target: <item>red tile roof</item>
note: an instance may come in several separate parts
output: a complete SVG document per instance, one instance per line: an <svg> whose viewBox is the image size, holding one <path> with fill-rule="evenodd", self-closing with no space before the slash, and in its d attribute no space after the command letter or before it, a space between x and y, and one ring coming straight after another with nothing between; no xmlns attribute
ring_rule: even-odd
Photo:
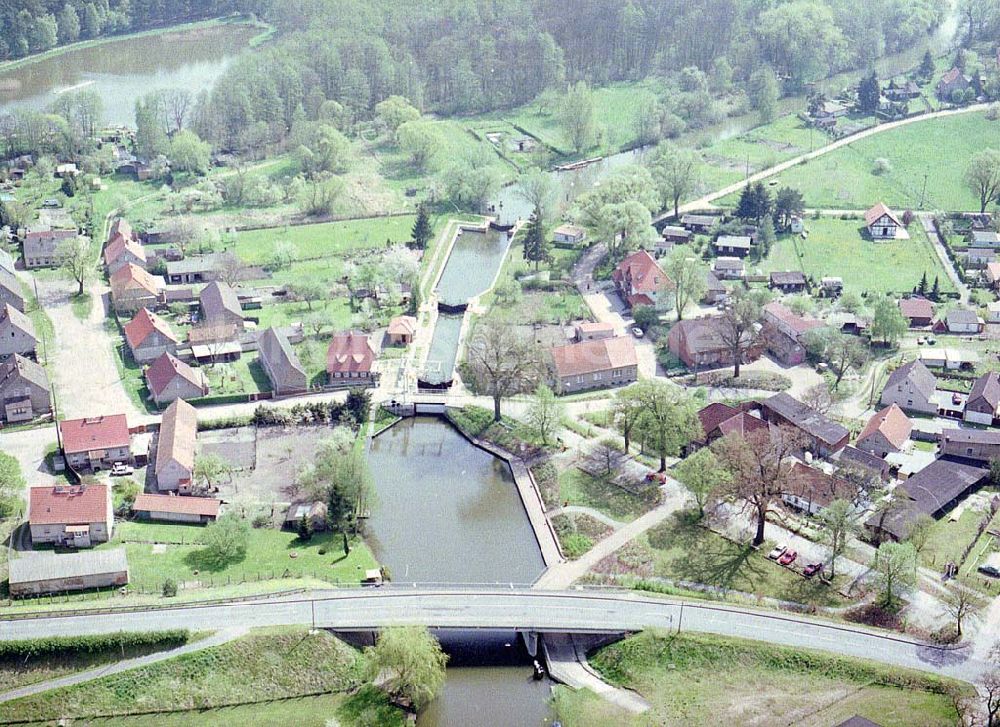
<svg viewBox="0 0 1000 727"><path fill-rule="evenodd" d="M329 345L327 355L327 373L370 373L374 359L374 352L371 347L367 336L363 333L353 331L334 335Z"/></svg>
<svg viewBox="0 0 1000 727"><path fill-rule="evenodd" d="M143 307L124 327L125 336L130 348L135 349L141 346L155 330L174 343L178 343L178 340L170 328L168 323L160 317Z"/></svg>
<svg viewBox="0 0 1000 727"><path fill-rule="evenodd" d="M197 413L193 406L182 399L175 399L166 409L161 419L154 471L159 474L172 462L176 462L193 473L196 448L197 430Z"/></svg>
<svg viewBox="0 0 1000 727"><path fill-rule="evenodd" d="M859 443L878 432L882 433L885 438L897 449L901 448L909 438L912 428L912 423L898 405L893 403L871 417L858 437Z"/></svg>
<svg viewBox="0 0 1000 727"><path fill-rule="evenodd" d="M217 517L222 503L218 499L190 496L178 496L154 494L141 494L136 497L132 508L133 512L159 512Z"/></svg>
<svg viewBox="0 0 1000 727"><path fill-rule="evenodd" d="M715 429L723 422L739 414L740 410L720 402L714 402L701 409L698 414L704 434L707 435Z"/></svg>
<svg viewBox="0 0 1000 727"><path fill-rule="evenodd" d="M588 341L555 347L551 351L557 374L561 378L638 365L635 345L629 337L615 337Z"/></svg>
<svg viewBox="0 0 1000 727"><path fill-rule="evenodd" d="M387 329L388 335L413 335L416 331L416 319L412 316L398 316L391 319Z"/></svg>
<svg viewBox="0 0 1000 727"><path fill-rule="evenodd" d="M653 257L646 250L639 250L625 257L615 270L612 276L616 283L624 283L629 295L646 294L655 294L664 287L672 287L672 282Z"/></svg>
<svg viewBox="0 0 1000 727"><path fill-rule="evenodd" d="M823 507L829 505L833 500L841 498L849 498L854 494L852 486L846 480L827 474L820 470L806 465L801 462L795 462L788 477L790 493Z"/></svg>
<svg viewBox="0 0 1000 727"><path fill-rule="evenodd" d="M84 453L89 451L129 446L130 440L126 414L112 415L63 421L59 423L59 427L64 451L68 453Z"/></svg>
<svg viewBox="0 0 1000 727"><path fill-rule="evenodd" d="M111 276L110 283L113 293L119 294L125 290L141 288L153 295L158 295L159 287L155 278L147 271L131 263L128 263Z"/></svg>
<svg viewBox="0 0 1000 727"><path fill-rule="evenodd" d="M934 314L934 307L932 303L925 298L919 297L911 297L900 300L898 305L903 316L909 319L932 319Z"/></svg>
<svg viewBox="0 0 1000 727"><path fill-rule="evenodd" d="M110 491L106 484L69 487L30 487L29 510L29 524L34 525L87 524L109 521L109 505Z"/></svg>
<svg viewBox="0 0 1000 727"><path fill-rule="evenodd" d="M798 336L816 328L823 327L824 322L814 319L809 319L799 316L778 301L773 301L764 306L764 312L772 316L791 328L795 333Z"/></svg>
<svg viewBox="0 0 1000 727"><path fill-rule="evenodd" d="M884 215L888 215L898 226L903 227L902 223L892 210L886 206L883 202L879 202L865 213L865 217L866 225L870 226Z"/></svg>
<svg viewBox="0 0 1000 727"><path fill-rule="evenodd" d="M124 238L135 239L135 235L133 230L127 220L120 217L115 219L110 230L109 241L112 241L118 238Z"/></svg>
<svg viewBox="0 0 1000 727"><path fill-rule="evenodd" d="M989 262L986 266L986 273L989 280L994 283L1000 280L1000 262Z"/></svg>
<svg viewBox="0 0 1000 727"><path fill-rule="evenodd" d="M117 236L112 239L105 248L104 253L104 260L106 265L110 265L128 252L140 260L145 261L146 257L143 247L130 237L125 237Z"/></svg>
<svg viewBox="0 0 1000 727"><path fill-rule="evenodd" d="M186 363L167 352L163 352L146 370L145 374L150 391L156 396L163 392L170 383L179 375L194 386L200 388L204 386L202 374Z"/></svg>

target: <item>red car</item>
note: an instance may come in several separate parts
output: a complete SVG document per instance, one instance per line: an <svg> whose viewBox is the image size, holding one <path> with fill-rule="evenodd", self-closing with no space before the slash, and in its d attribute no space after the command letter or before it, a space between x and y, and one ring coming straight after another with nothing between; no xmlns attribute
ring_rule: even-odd
<svg viewBox="0 0 1000 727"><path fill-rule="evenodd" d="M796 560L797 556L797 552L793 550L787 550L778 558L778 563L786 566L792 564Z"/></svg>
<svg viewBox="0 0 1000 727"><path fill-rule="evenodd" d="M803 570L803 574L806 578L810 578L822 570L822 563L812 563L805 566Z"/></svg>
<svg viewBox="0 0 1000 727"><path fill-rule="evenodd" d="M655 482L661 484L665 484L667 480L666 474L662 472L649 472L645 478L647 482Z"/></svg>

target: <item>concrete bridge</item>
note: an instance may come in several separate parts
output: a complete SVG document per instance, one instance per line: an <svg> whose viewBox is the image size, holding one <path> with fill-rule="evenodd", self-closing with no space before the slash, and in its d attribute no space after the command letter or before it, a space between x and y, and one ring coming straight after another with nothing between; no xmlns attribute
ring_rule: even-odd
<svg viewBox="0 0 1000 727"><path fill-rule="evenodd" d="M969 646L953 648L931 645L886 633L814 618L726 605L681 602L629 592L595 590L545 591L517 588L472 589L468 588L410 589L389 587L318 592L311 597L291 597L217 605L190 605L123 612L47 614L29 618L0 619L0 640L179 628L199 630L295 625L343 631L371 631L398 625L420 625L440 629L506 629L535 634L604 634L653 628L711 633L800 648L811 648L972 681L986 668Z"/></svg>

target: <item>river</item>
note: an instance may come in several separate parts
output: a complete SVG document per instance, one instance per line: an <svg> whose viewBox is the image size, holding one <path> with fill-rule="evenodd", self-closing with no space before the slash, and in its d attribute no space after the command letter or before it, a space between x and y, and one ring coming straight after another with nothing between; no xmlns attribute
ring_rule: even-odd
<svg viewBox="0 0 1000 727"><path fill-rule="evenodd" d="M105 122L112 125L134 125L134 106L137 99L152 91L168 88L183 88L195 94L211 86L260 30L245 24L224 24L111 41L88 47L71 50L0 73L0 111L28 108L43 111L61 94L86 89L96 91L103 101Z"/></svg>
<svg viewBox="0 0 1000 727"><path fill-rule="evenodd" d="M542 573L545 564L507 464L471 444L446 421L433 417L408 418L372 440L369 460L375 484L376 499L366 529L366 537L380 563L387 566L393 581L411 583L530 584Z"/></svg>

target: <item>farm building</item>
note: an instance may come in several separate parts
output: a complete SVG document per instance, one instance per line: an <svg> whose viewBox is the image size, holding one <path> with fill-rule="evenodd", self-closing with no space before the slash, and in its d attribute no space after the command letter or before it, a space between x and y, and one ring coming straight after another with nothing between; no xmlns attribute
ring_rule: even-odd
<svg viewBox="0 0 1000 727"><path fill-rule="evenodd" d="M12 597L49 594L91 589L124 586L128 584L129 574L125 548L110 549L68 554L41 553L29 558L25 557L14 558L9 561L9 590Z"/></svg>
<svg viewBox="0 0 1000 727"><path fill-rule="evenodd" d="M213 521L218 517L222 502L217 499L202 497L155 494L144 493L137 496L131 510L141 519L186 523L207 523Z"/></svg>

